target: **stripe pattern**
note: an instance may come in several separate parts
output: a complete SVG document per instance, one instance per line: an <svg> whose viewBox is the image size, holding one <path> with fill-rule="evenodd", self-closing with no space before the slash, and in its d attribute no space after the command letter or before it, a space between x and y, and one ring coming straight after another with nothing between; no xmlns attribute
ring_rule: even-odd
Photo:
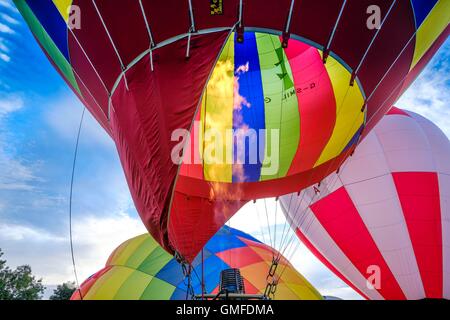
<svg viewBox="0 0 450 320"><path fill-rule="evenodd" d="M434 42L446 28L450 21L449 13L450 11L450 2L441 0L413 0L412 3L415 16L416 28L415 47L414 56L410 68L412 70L430 48Z"/></svg>
<svg viewBox="0 0 450 320"><path fill-rule="evenodd" d="M60 71L75 90L79 93L78 85L75 79L70 63L70 59L68 47L68 31L66 22L58 9L51 0L43 0L41 1L17 1L16 5L32 29L36 38Z"/></svg>
<svg viewBox="0 0 450 320"><path fill-rule="evenodd" d="M283 210L298 236L323 263L367 299L398 299L449 298L450 282L449 266L450 256L448 217L450 213L449 201L450 161L450 142L443 132L428 120L417 114L393 107L390 111L361 143L352 157L346 160L339 173L329 176L318 186L307 189L300 194L284 196L281 201ZM375 273L380 276L378 282L372 277Z"/></svg>
<svg viewBox="0 0 450 320"><path fill-rule="evenodd" d="M336 157L356 142L360 128L364 126L365 116L360 109L364 102L362 90L358 85L348 87L351 73L339 62L330 56L328 64L323 64L321 51L300 41L292 40L288 48L282 48L281 39L277 36L259 33L245 32L243 44L235 41L236 35L230 37L223 50L202 98L200 132L191 136L191 144L199 146L196 157L203 159L203 178L208 181L221 182L253 182L270 180L300 173L314 168ZM265 158L275 155L279 160L278 170L274 173L264 174ZM181 174L197 173L184 163ZM185 158L186 164L195 160ZM217 146L217 132L221 137Z"/></svg>
<svg viewBox="0 0 450 320"><path fill-rule="evenodd" d="M186 281L180 264L146 233L127 241L122 244L111 253L105 267L84 281L81 287L82 300L183 300L190 297L187 293ZM221 270L229 268L239 268L244 280L245 289L247 294L262 294L265 290L267 274L271 264L274 250L247 234L232 228L225 226L207 243L203 251L204 261L203 267L205 291L209 293L217 293L219 284ZM315 288L301 275L297 272L287 260L282 258L276 275L281 276L275 298L285 300L317 300L322 298ZM200 254L192 263L194 268L192 282L194 293L201 294L202 263ZM77 290L72 297L72 300L80 299L80 295Z"/></svg>

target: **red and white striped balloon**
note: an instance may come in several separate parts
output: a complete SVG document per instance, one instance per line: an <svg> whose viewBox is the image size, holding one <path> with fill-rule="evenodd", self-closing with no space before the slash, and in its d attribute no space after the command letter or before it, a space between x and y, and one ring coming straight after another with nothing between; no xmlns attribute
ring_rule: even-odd
<svg viewBox="0 0 450 320"><path fill-rule="evenodd" d="M368 299L397 299L450 298L450 142L443 132L430 121L415 113L394 107L359 145L353 156L346 161L338 173L330 175L322 182L299 193L282 196L281 203L284 213L301 240L319 259L348 284Z"/></svg>

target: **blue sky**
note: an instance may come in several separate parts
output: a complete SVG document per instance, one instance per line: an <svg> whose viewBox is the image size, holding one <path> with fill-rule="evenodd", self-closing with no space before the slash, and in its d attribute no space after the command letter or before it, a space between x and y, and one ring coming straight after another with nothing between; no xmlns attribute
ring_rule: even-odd
<svg viewBox="0 0 450 320"><path fill-rule="evenodd" d="M52 67L40 49L17 11L9 0L0 0L0 247L11 265L30 264L37 275L44 278L44 283L53 288L56 284L73 279L68 239L68 194L76 133L82 109L81 104ZM101 268L110 252L123 241L145 231L134 208L113 143L88 114L83 125L75 181L73 208L74 214L74 236L77 265L82 279ZM424 72L397 104L397 106L418 112L432 120L450 136L450 64L450 41L447 41ZM357 294L347 287L316 260L304 247L300 246L295 255L293 263L323 294L336 295L346 298L358 298ZM257 235L260 229L252 229L254 216L250 207L245 207L232 222L232 226Z"/></svg>

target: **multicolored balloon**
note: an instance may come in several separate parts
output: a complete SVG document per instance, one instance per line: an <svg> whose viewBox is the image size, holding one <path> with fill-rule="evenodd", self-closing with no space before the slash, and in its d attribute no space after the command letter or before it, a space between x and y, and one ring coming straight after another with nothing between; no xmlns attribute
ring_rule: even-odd
<svg viewBox="0 0 450 320"><path fill-rule="evenodd" d="M72 89L115 142L136 207L147 229L167 251L177 252L190 262L212 235L248 200L280 195L300 190L323 179L343 162L358 140L364 127L364 134L372 128L423 68L449 34L449 0L390 1L386 0L273 0L267 1L237 0L223 1L135 0L122 3L104 0L14 0L17 6L45 52ZM196 116L204 127L220 131L241 128L267 131L249 144L259 147L262 155L242 165L236 160L226 164L197 164L194 169L179 169L181 161L172 161L173 151L180 142L171 136L178 129L191 131ZM279 150L278 166L275 171L267 170L266 155ZM247 154L232 145L224 148L224 154L247 160ZM279 132L276 147L271 147L272 129ZM205 148L197 151L205 157Z"/></svg>
<svg viewBox="0 0 450 320"><path fill-rule="evenodd" d="M397 299L450 298L450 141L441 130L430 121L415 113L393 107L390 111L360 144L353 156L348 159L337 174L332 174L318 185L309 188L299 194L286 195L281 198L281 205L286 216L300 239L324 264L363 296L369 299Z"/></svg>
<svg viewBox="0 0 450 320"><path fill-rule="evenodd" d="M192 298L187 286L187 280L183 273L181 265L169 254L148 234L144 234L126 241L113 251L104 268L90 277L81 285L81 289L72 295L72 300L80 300L80 291L83 300L92 300L97 299L108 300L112 299L117 300L180 300ZM239 268L244 281L245 290L247 294L263 294L266 287L266 278L272 262L272 258L276 251L247 234L232 228L225 226L207 243L203 251L203 267L201 254L194 261L191 279L194 293L201 295L203 282L206 293L217 293L220 279L220 272L225 269L232 268ZM322 298L318 291L287 261L282 257L276 275L280 277L274 298L281 300L317 300Z"/></svg>

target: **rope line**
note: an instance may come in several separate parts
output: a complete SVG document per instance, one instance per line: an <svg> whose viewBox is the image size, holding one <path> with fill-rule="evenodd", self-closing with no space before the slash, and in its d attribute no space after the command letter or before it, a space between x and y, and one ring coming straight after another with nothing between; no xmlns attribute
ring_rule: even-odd
<svg viewBox="0 0 450 320"><path fill-rule="evenodd" d="M74 179L76 164L77 157L79 145L80 136L86 108L84 106L81 116L78 129L75 147L73 160L70 186L69 205L69 232L70 246L72 263L74 275L78 292L82 301L83 299L82 294L78 278L74 253L73 241L72 222L72 207L73 191Z"/></svg>

